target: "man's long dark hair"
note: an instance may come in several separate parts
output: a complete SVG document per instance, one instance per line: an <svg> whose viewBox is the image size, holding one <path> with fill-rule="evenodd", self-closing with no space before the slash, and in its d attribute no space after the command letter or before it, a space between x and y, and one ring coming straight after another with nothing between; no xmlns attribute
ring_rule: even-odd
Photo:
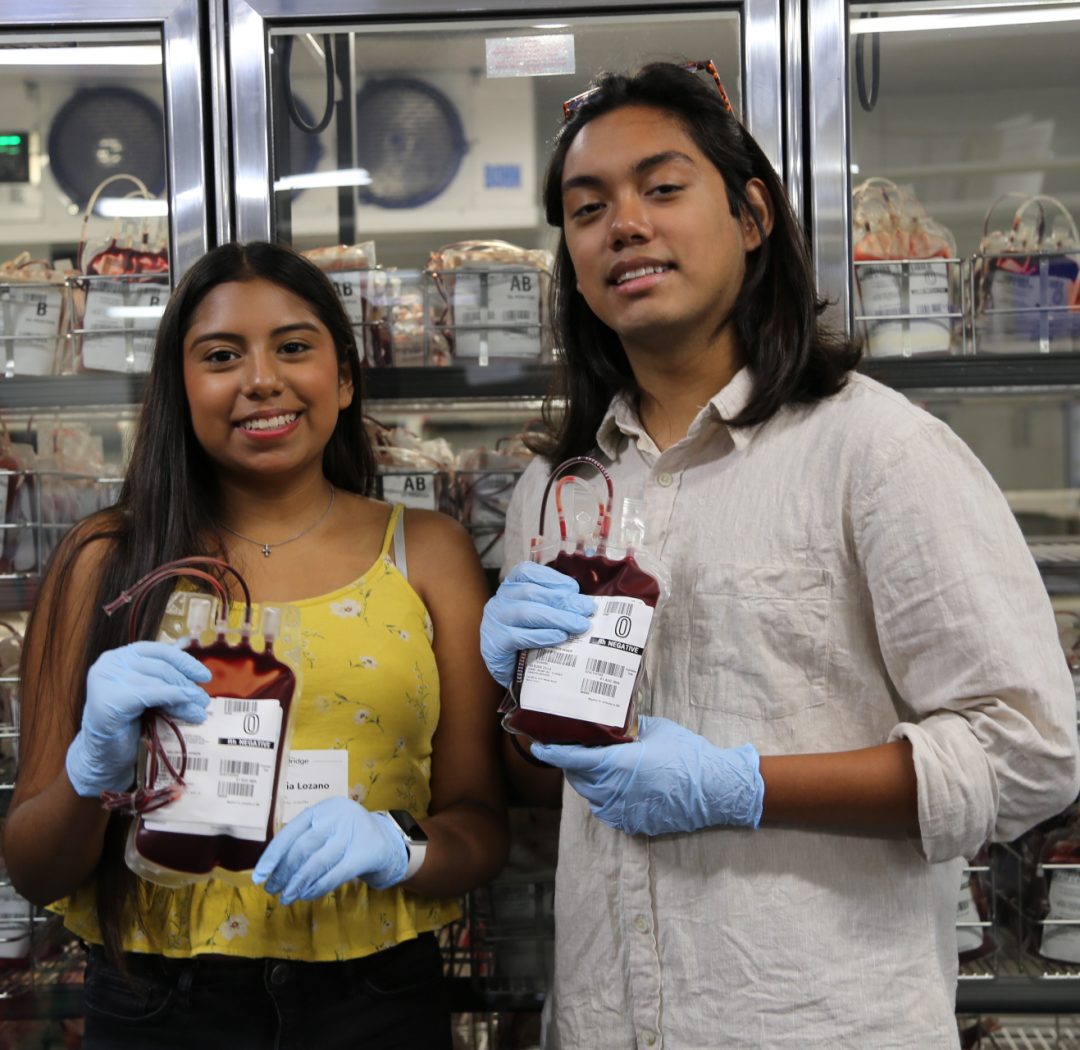
<svg viewBox="0 0 1080 1050"><path fill-rule="evenodd" d="M117 505L78 524L59 546L46 571L43 587L53 596L47 616L30 615L26 641L36 640L41 657L33 676L39 684L37 701L24 724L24 753L34 750L34 737L54 729L60 704L73 703L76 725L84 706L86 672L101 652L127 643L126 613L105 617L100 607L152 569L175 559L198 554L222 555L224 548L219 527L221 504L216 468L197 440L191 422L183 375L183 341L198 306L213 289L230 282L264 278L304 300L333 336L339 363L353 381L352 403L341 411L323 456L324 473L335 487L367 496L375 478L375 457L362 421L361 392L362 374L354 331L331 282L310 261L287 247L263 242L225 244L208 252L191 267L171 296L159 326L130 463ZM97 591L85 596L94 611L79 661L79 695L62 696L53 669L71 664L59 656L69 642L57 630L64 588L81 586L72 569L87 544L105 541ZM97 914L107 951L119 961L124 914L131 915L136 883L122 859L128 820L112 816L95 879ZM148 596L141 637L154 637L170 588L160 587Z"/></svg>
<svg viewBox="0 0 1080 1050"><path fill-rule="evenodd" d="M572 115L559 134L544 178L544 204L548 223L563 230L562 178L567 152L583 127L596 118L629 105L649 106L672 114L724 179L732 215L750 217L758 227L762 245L748 253L744 282L731 312L742 359L754 376L753 394L742 412L725 422L736 428L763 423L787 403L810 403L840 390L862 353L855 344L826 330L818 321L827 304L817 294L812 263L805 238L772 165L754 139L727 110L712 80L671 63L652 63L633 75L604 73L594 83L596 90ZM594 314L576 287L577 278L563 231L559 239L552 289L552 312L556 342L564 355L544 411L553 438L536 448L555 463L594 449L597 431L614 393L637 391L635 379L618 336ZM773 228L768 234L746 196L746 184L755 177L764 184L773 205Z"/></svg>

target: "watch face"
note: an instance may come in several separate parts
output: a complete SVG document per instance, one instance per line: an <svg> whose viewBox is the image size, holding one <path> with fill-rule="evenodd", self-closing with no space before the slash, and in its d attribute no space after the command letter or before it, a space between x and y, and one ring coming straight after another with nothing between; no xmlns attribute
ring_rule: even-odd
<svg viewBox="0 0 1080 1050"><path fill-rule="evenodd" d="M407 810L389 810L389 815L398 825L407 838L418 843L428 841L428 837L420 825Z"/></svg>

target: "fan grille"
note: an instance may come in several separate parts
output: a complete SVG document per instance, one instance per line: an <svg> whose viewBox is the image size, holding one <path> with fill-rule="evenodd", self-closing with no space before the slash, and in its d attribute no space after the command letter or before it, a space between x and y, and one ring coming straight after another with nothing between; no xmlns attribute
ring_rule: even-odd
<svg viewBox="0 0 1080 1050"><path fill-rule="evenodd" d="M165 188L165 146L162 110L142 94L126 88L103 87L78 91L57 113L49 130L48 149L50 168L60 188L77 206L84 207L95 188L107 177L121 173L133 175L142 180L153 195L159 196Z"/></svg>
<svg viewBox="0 0 1080 1050"><path fill-rule="evenodd" d="M459 169L465 147L461 123L455 108L442 92L424 82L405 78L390 78L368 82L357 96L356 115L358 164L370 173L373 182L359 191L361 201L385 207L414 207L436 198L449 184Z"/></svg>

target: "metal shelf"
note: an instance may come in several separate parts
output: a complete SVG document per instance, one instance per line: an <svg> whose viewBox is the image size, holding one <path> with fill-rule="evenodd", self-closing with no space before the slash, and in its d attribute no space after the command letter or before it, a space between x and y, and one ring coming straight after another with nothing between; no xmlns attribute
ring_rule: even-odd
<svg viewBox="0 0 1080 1050"><path fill-rule="evenodd" d="M1080 390L1080 353L1030 354L929 358L864 358L858 370L898 390L996 392L1057 391L1070 388ZM540 399L548 393L554 372L552 366L528 361L502 361L483 366L474 364L433 367L370 368L364 371L365 395L370 401L470 401L474 399ZM140 401L146 376L140 374L88 374L0 379L0 408L13 409L131 405Z"/></svg>
<svg viewBox="0 0 1080 1050"><path fill-rule="evenodd" d="M443 367L371 368L364 371L364 396L373 401L396 400L406 401L423 400L459 401L476 399L541 398L547 393L552 377L552 367L525 361L515 362L502 361L485 366L472 364ZM146 377L142 374L87 374L0 379L0 409L16 409L132 405L141 399Z"/></svg>
<svg viewBox="0 0 1080 1050"><path fill-rule="evenodd" d="M1066 388L1080 389L1080 353L1046 354L1027 354L929 358L863 358L858 370L898 390L997 392L1057 391Z"/></svg>
<svg viewBox="0 0 1080 1050"><path fill-rule="evenodd" d="M1041 978L1022 976L997 976L989 980L959 981L956 999L956 1013L961 1015L1044 1014L1074 1014L1080 1002L1080 977L1060 978Z"/></svg>
<svg viewBox="0 0 1080 1050"><path fill-rule="evenodd" d="M97 406L116 406L136 404L141 399L145 376L141 374L109 373L87 373L74 375L13 377L0 380L0 409L59 408Z"/></svg>
<svg viewBox="0 0 1080 1050"><path fill-rule="evenodd" d="M365 396L372 401L435 399L453 401L477 398L538 398L546 395L551 383L552 367L527 361L515 362L504 361L483 366L473 364L442 367L390 368L372 368L365 371Z"/></svg>

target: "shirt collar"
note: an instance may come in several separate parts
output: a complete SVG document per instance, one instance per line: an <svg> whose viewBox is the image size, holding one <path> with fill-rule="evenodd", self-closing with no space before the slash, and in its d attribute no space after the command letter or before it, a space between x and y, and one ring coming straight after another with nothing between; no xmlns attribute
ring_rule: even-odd
<svg viewBox="0 0 1080 1050"><path fill-rule="evenodd" d="M618 454L621 437L637 439L646 434L638 416L635 393L623 391L614 396L598 428L596 437L597 447L609 458L614 459ZM753 393L753 378L749 369L745 366L736 373L725 387L711 398L690 428L690 433L696 431L707 417L719 422L735 417L746 407ZM759 428L755 426L735 428L726 427L736 449L743 450L748 446Z"/></svg>

